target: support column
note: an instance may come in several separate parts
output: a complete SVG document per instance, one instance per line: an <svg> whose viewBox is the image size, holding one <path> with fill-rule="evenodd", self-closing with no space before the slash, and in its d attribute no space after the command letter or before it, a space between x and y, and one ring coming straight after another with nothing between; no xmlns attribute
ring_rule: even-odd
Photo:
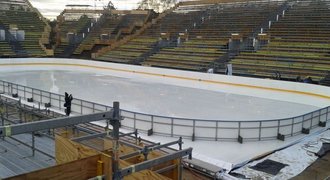
<svg viewBox="0 0 330 180"><path fill-rule="evenodd" d="M35 156L35 137L34 132L30 133L32 134L32 156Z"/></svg>
<svg viewBox="0 0 330 180"><path fill-rule="evenodd" d="M119 134L120 122L121 118L120 115L119 102L114 102L113 105L113 113L111 118L110 119L110 123L113 127L112 134L113 142L112 161L112 166L113 178L111 178L117 180L121 179L119 167Z"/></svg>
<svg viewBox="0 0 330 180"><path fill-rule="evenodd" d="M4 120L5 122L3 112L0 112L1 122L1 126L5 126ZM2 139L4 140L5 137L3 135Z"/></svg>

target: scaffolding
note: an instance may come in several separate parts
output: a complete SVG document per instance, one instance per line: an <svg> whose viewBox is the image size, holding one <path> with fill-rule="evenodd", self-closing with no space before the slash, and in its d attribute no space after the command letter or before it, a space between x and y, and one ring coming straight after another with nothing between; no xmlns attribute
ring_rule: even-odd
<svg viewBox="0 0 330 180"><path fill-rule="evenodd" d="M57 165L40 170L8 178L9 179L31 178L41 174L47 179L51 179L55 177L53 172L58 172L60 168L63 173L56 174L56 178L67 177L66 170L70 168L70 177L73 173L77 177L84 179L96 178L111 179L122 179L125 177L142 177L147 174L154 179L182 179L182 158L187 157L191 158L192 148L182 149L182 138L162 145L144 140L138 137L138 132L120 133L119 130L123 118L120 114L119 102L114 102L112 110L97 113L68 117L50 110L39 105L36 107L32 104L10 97L4 95L0 95L1 120L0 135L2 139L9 138L13 139L15 135L26 134L31 134L32 143L28 144L17 139L18 142L32 149L32 157L38 152L56 160ZM55 141L55 157L37 148L34 140L36 136L45 136L51 140ZM106 126L104 127L93 124L94 121L106 121ZM74 168L82 165L86 168L88 173L83 173L79 170ZM169 147L174 145L178 145L178 150Z"/></svg>

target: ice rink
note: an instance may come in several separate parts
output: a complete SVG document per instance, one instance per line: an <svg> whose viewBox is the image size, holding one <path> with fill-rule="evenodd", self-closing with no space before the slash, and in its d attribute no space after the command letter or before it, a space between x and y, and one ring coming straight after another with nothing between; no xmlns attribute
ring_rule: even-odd
<svg viewBox="0 0 330 180"><path fill-rule="evenodd" d="M318 94L329 91L315 86L304 84L297 86L293 83L247 78L235 77L229 78L219 75L211 75L204 73L198 73L134 66L88 61L57 59L9 59L0 63L0 79L14 83L61 94L65 92L73 93L73 97L111 106L113 101L120 101L122 109L137 112L155 115L196 119L244 121L251 120L267 120L292 117L308 113L330 105L330 97ZM288 145L297 140L301 139L305 135L298 135L283 141L274 140L250 142L241 144L237 142L209 141L185 139L184 147L193 147L193 157L197 158L228 169L233 165L238 164L260 155ZM156 142L169 142L178 139L155 135L149 136L141 134L142 137ZM230 80L241 81L253 85L230 85ZM208 78L214 81L200 80L191 80L192 75L198 78ZM282 86L292 87L293 90L281 90ZM276 88L262 88L269 83ZM214 82L218 79L226 81L228 83ZM170 75L156 74L165 72ZM307 92L295 92L301 89ZM261 87L254 87L259 83ZM310 94L308 88L312 90Z"/></svg>
<svg viewBox="0 0 330 180"><path fill-rule="evenodd" d="M113 101L119 101L122 108L126 110L164 116L190 118L198 119L231 120L264 120L291 117L295 116L318 109L318 107L302 104L268 99L242 95L218 91L200 89L170 85L165 83L138 79L133 77L119 77L107 75L96 72L49 70L39 70L35 71L14 71L1 74L0 79L19 84L44 90L62 94L66 92L72 93L74 97L104 104L111 105Z"/></svg>

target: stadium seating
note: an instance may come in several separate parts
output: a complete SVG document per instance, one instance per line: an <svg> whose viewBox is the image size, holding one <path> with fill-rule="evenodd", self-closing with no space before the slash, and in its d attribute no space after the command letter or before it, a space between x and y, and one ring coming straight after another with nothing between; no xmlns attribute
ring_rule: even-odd
<svg viewBox="0 0 330 180"><path fill-rule="evenodd" d="M117 18L106 15L103 15L104 20L102 22L98 22L96 26L95 27L91 29L91 31L87 36L75 50L73 54L78 55L79 55L85 50L92 50L92 49L96 43L97 40L100 40L100 35L103 34L112 34L112 33L116 27L119 21Z"/></svg>
<svg viewBox="0 0 330 180"><path fill-rule="evenodd" d="M88 16L84 15L82 15L79 19L75 19L65 20L65 18L63 22L60 21L57 26L57 33L60 38L60 42L57 43L55 50L55 56L62 56L66 50L75 48L74 47L74 43L69 43L67 37L67 33L70 33L79 34L83 33L86 28L91 25L91 20Z"/></svg>
<svg viewBox="0 0 330 180"><path fill-rule="evenodd" d="M193 25L194 18L198 17L200 12L190 12L186 13L180 12L172 12L167 15L163 18L158 23L154 24L143 33L139 36L133 39L127 43L115 49L103 54L96 58L99 60L115 62L126 63L132 63L138 61L143 61L145 57L154 52L160 39L160 34L165 33L168 37L168 39L176 39L179 33L184 33L188 27Z"/></svg>
<svg viewBox="0 0 330 180"><path fill-rule="evenodd" d="M104 19L100 21L96 27L92 29L92 30L73 53L75 55L80 55L84 51L90 51L97 45L108 45L112 43L121 39L127 35L133 34L135 30L142 27L151 11L149 11L143 14L136 14L114 15L110 16L104 15L103 17ZM101 41L100 37L101 34L109 35L109 39Z"/></svg>
<svg viewBox="0 0 330 180"><path fill-rule="evenodd" d="M143 26L143 24L146 20L146 18L147 14L128 14L121 17L120 18L118 24L112 33L112 37L115 37L116 39L120 39L124 37L125 35L130 34L131 34L133 29L131 28L139 27Z"/></svg>
<svg viewBox="0 0 330 180"><path fill-rule="evenodd" d="M153 55L143 62L143 65L153 66L160 67L166 67L171 68L192 70L199 71L209 68L209 65L220 57L225 53L225 49L226 43L217 41L211 41L199 40L191 40L186 42L181 45L176 46L178 47L163 48L160 52Z"/></svg>
<svg viewBox="0 0 330 180"><path fill-rule="evenodd" d="M16 25L19 30L24 30L25 32L25 40L20 42L21 46L25 49L29 56L46 56L45 52L42 48L39 41L45 29L46 24L44 23L36 12L30 11L25 11L7 10L9 11L4 11L0 12L0 19L7 29L10 29L10 25Z"/></svg>
<svg viewBox="0 0 330 180"><path fill-rule="evenodd" d="M200 71L204 71L210 68L214 68L213 62L217 62L217 66L221 65L223 67L226 60L222 56L226 55L228 50L228 44L232 34L235 33L240 34L241 38L246 38L250 34L263 22L266 20L270 13L275 12L281 3L268 3L259 3L247 4L243 3L229 4L223 4L220 6L215 5L207 7L206 13L201 13L201 18L192 22L193 26L188 30L189 40L181 44L174 48L167 48L161 49L161 51L146 59L143 63L145 65L193 70Z"/></svg>
<svg viewBox="0 0 330 180"><path fill-rule="evenodd" d="M285 12L278 22L275 22L270 29L266 33L270 35L270 42L266 45L256 52L241 52L240 55L233 59L231 62L233 64L234 74L240 75L261 77L272 78L276 72L281 74L281 79L294 80L299 77L303 78L310 77L317 82L324 78L330 69L330 44L330 13L328 8L324 1L299 1L292 6L292 8Z"/></svg>
<svg viewBox="0 0 330 180"><path fill-rule="evenodd" d="M138 38L134 39L128 43L117 48L116 49L104 54L96 59L106 61L118 62L125 63L129 63L142 56L145 52L149 52L153 47L153 44L157 42L159 40L156 38L150 38L147 37L143 38Z"/></svg>
<svg viewBox="0 0 330 180"><path fill-rule="evenodd" d="M0 57L10 57L15 56L15 54L12 49L10 45L9 46L8 42L4 41L0 41Z"/></svg>

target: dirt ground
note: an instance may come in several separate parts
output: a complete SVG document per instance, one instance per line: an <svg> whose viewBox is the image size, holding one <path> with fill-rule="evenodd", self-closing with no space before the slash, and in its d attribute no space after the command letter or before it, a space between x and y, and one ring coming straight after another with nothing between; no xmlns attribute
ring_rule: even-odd
<svg viewBox="0 0 330 180"><path fill-rule="evenodd" d="M316 161L304 171L301 174L291 179L296 180L330 180L330 154L329 151L326 155Z"/></svg>

